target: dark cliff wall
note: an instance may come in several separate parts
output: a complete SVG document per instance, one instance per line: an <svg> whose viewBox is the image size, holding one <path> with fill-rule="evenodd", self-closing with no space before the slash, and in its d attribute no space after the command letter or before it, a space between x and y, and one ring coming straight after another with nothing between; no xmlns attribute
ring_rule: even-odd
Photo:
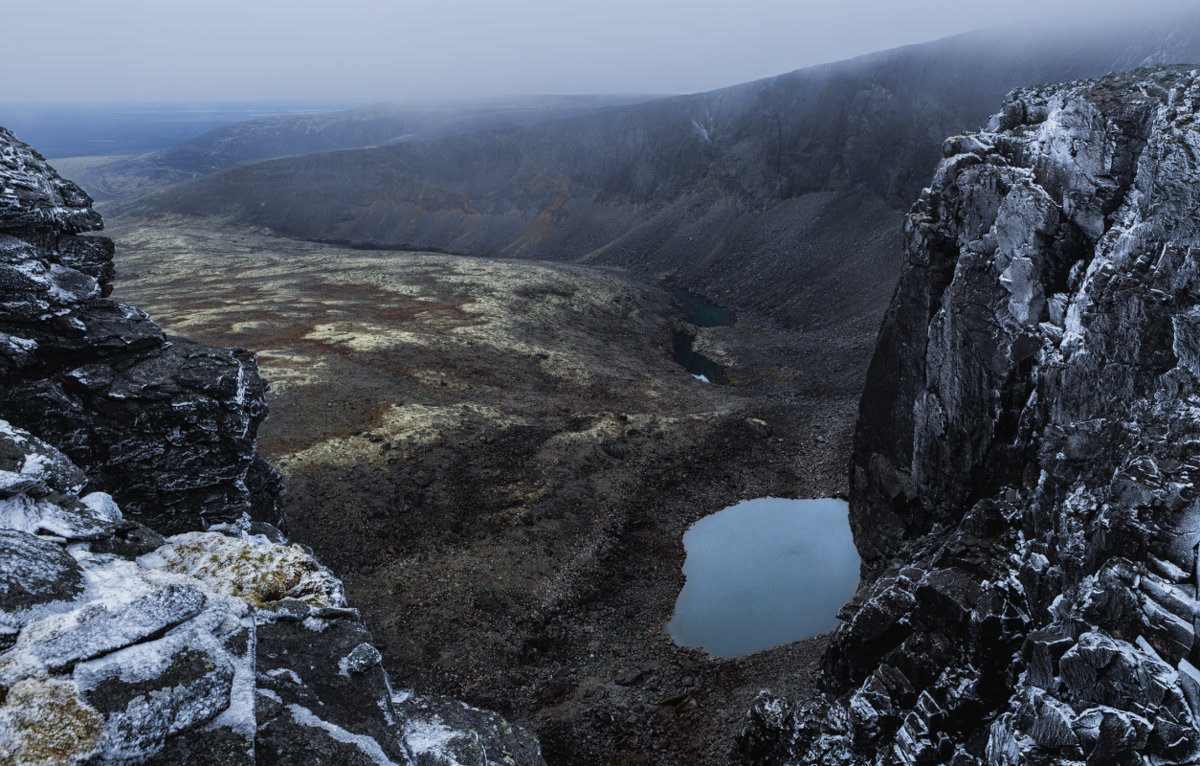
<svg viewBox="0 0 1200 766"><path fill-rule="evenodd" d="M1199 241L1200 71L1174 68L1016 92L984 133L949 139L933 182L907 218L905 268L881 334L861 407L852 472L852 521L868 574L827 657L828 703L801 712L764 700L742 745L762 763L788 758L807 763L1099 764L1196 763L1200 756L1200 652L1196 644L1200 445L1200 289Z"/></svg>
<svg viewBox="0 0 1200 766"><path fill-rule="evenodd" d="M107 238L83 235L102 226L89 198L74 184L59 177L37 153L0 128L0 287L5 292L0 312L0 412L13 423L56 445L87 472L90 489L109 491L131 515L168 533L241 518L243 513L274 523L279 520L274 501L279 478L255 453L255 433L265 414L265 390L252 353L238 349L217 349L167 337L142 311L104 297L111 292L113 245Z"/></svg>

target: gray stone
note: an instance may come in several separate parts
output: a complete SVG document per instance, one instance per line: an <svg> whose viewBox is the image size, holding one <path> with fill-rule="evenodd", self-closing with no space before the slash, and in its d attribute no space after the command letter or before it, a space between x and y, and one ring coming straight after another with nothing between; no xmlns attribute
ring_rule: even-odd
<svg viewBox="0 0 1200 766"><path fill-rule="evenodd" d="M361 643L340 661L339 667L349 673L362 673L382 663L382 656L376 648L368 643Z"/></svg>
<svg viewBox="0 0 1200 766"><path fill-rule="evenodd" d="M200 612L205 603L205 597L198 589L185 586L169 585L113 611L102 611L98 614L83 617L74 629L44 641L21 647L52 671L61 671L75 664L142 641L186 620Z"/></svg>
<svg viewBox="0 0 1200 766"><path fill-rule="evenodd" d="M1200 480L1200 386L1196 284L1200 283L1200 180L1194 166L1200 142L1193 115L1200 111L1200 72L1180 66L1013 92L985 132L948 141L944 160L906 221L906 264L879 338L860 408L851 474L851 520L868 574L826 658L828 696L778 724L786 762L833 764L879 762L1092 764L1193 763L1200 735L1194 566L1200 526L1194 492ZM913 688L892 690L873 680L888 667L901 670ZM831 742L853 743L855 756L832 755ZM828 722L819 733L800 723L807 718Z"/></svg>
<svg viewBox="0 0 1200 766"><path fill-rule="evenodd" d="M22 531L0 530L0 610L9 611L51 601L72 599L83 590L83 577L78 564L58 545Z"/></svg>

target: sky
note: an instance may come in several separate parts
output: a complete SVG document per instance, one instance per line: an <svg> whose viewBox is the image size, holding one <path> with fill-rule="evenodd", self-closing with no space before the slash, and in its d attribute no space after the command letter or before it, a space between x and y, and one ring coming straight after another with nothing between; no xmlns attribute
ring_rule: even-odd
<svg viewBox="0 0 1200 766"><path fill-rule="evenodd" d="M1097 19L1131 7L1141 10L1182 0L1006 0L1000 3L951 0L437 0L89 0L5 1L3 47L8 68L0 101L148 101L314 99L353 101L449 99L524 94L603 93L685 93L709 90L864 53L1006 23L1041 23L1050 13L1066 30L1074 19Z"/></svg>

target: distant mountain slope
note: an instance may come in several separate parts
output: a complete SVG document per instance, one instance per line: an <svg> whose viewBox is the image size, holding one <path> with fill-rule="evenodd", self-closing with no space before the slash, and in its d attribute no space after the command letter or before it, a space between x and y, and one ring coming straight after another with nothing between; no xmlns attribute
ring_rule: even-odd
<svg viewBox="0 0 1200 766"><path fill-rule="evenodd" d="M1190 10L1174 19L1087 33L1007 28L974 33L817 67L713 92L660 100L537 125L365 149L321 153L240 165L117 207L118 215L222 214L293 237L371 245L587 262L627 267L700 290L721 302L771 313L788 325L861 337L852 368L861 373L898 270L902 216L938 161L943 137L980 126L1011 88L1039 82L1061 81L1154 62L1200 61L1200 12Z"/></svg>
<svg viewBox="0 0 1200 766"><path fill-rule="evenodd" d="M483 130L491 130L532 124L546 120L583 115L605 107L625 105L646 100L651 96L532 96L411 106L383 103L346 111L270 117L236 124L210 131L161 153L161 161L179 169L207 173L243 161L372 145L408 139L439 137Z"/></svg>
<svg viewBox="0 0 1200 766"><path fill-rule="evenodd" d="M385 103L341 111L270 116L220 127L164 150L143 154L99 158L89 157L56 159L56 167L74 177L97 200L106 201L135 195L212 172L240 162L346 148L373 146L394 142L527 125L547 120L584 115L609 106L622 106L652 98L648 96L537 96L405 106Z"/></svg>

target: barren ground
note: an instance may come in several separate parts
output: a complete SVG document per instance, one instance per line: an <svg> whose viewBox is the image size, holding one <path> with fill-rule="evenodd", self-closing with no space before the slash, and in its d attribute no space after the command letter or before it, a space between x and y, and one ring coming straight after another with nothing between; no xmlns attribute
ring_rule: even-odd
<svg viewBox="0 0 1200 766"><path fill-rule="evenodd" d="M212 343L253 348L273 389L270 419L260 433L260 448L285 477L289 534L312 548L344 580L352 603L362 609L396 683L499 710L539 733L549 764L724 764L746 709L761 687L801 696L811 691L824 638L820 637L731 661L675 646L663 631L682 583L682 532L695 520L739 500L761 496L812 497L842 494L858 391L839 391L825 383L851 343L786 332L764 317L740 316L734 327L699 329L695 348L730 367L735 386L706 385L671 361L673 334L689 327L669 293L611 269L430 254L354 250L275 238L265 231L225 226L220 221L167 218L112 226L118 246L116 298L137 304L171 332Z"/></svg>

